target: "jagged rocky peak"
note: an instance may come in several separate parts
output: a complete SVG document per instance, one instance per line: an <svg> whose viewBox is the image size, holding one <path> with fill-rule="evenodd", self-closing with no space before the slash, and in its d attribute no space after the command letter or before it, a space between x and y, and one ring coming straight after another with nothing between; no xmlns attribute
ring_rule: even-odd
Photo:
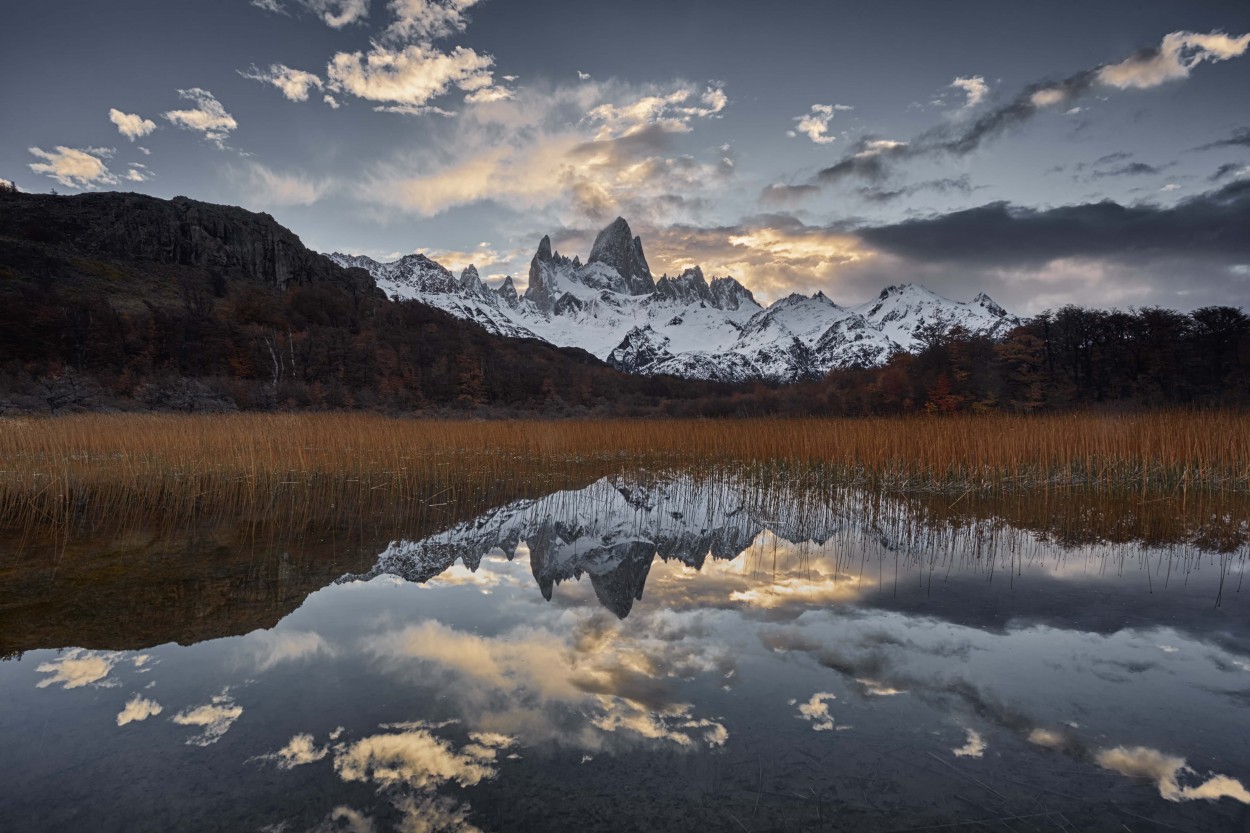
<svg viewBox="0 0 1250 833"><path fill-rule="evenodd" d="M696 266L686 270L680 275L674 278L664 276L656 283L655 292L659 297L684 304L689 304L702 301L709 304L713 303L713 296L700 268Z"/></svg>
<svg viewBox="0 0 1250 833"><path fill-rule="evenodd" d="M549 276L551 271L555 264L549 236L544 235L540 241L537 251L530 263L527 288L523 296L535 304L537 308L545 312L549 312L554 304L554 293Z"/></svg>
<svg viewBox="0 0 1250 833"><path fill-rule="evenodd" d="M613 267L625 280L629 293L634 295L649 294L655 290L655 282L645 259L640 238L633 235L628 223L624 218L618 217L614 222L605 228L596 236L587 264L598 262Z"/></svg>
<svg viewBox="0 0 1250 833"><path fill-rule="evenodd" d="M461 273L458 284L459 288L463 291L468 291L480 293L483 288L478 271L474 265L468 265Z"/></svg>
<svg viewBox="0 0 1250 833"><path fill-rule="evenodd" d="M981 292L974 297L973 303L981 307L991 314L997 317L1007 317L1008 314L1004 308L993 300L988 294Z"/></svg>
<svg viewBox="0 0 1250 833"><path fill-rule="evenodd" d="M511 276L506 276L503 282L496 291L498 295L510 305L515 305L518 300L518 294Z"/></svg>
<svg viewBox="0 0 1250 833"><path fill-rule="evenodd" d="M734 311L745 305L756 307L760 306L750 291L735 279L728 277L714 277L710 286L710 293L712 297L712 305L718 309Z"/></svg>

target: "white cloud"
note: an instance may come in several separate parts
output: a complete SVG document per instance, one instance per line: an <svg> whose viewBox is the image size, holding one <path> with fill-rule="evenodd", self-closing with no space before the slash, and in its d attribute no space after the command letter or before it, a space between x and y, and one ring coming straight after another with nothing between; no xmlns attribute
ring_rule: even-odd
<svg viewBox="0 0 1250 833"><path fill-rule="evenodd" d="M493 87L493 58L464 47L457 47L446 53L426 44L413 44L393 50L374 43L368 53L336 53L327 67L327 86L333 91L384 104L420 108L446 93L454 86L471 93Z"/></svg>
<svg viewBox="0 0 1250 833"><path fill-rule="evenodd" d="M352 744L335 757L334 768L344 781L373 781L383 787L405 785L420 789L431 788L453 780L463 787L473 786L496 775L493 765L497 749L479 744L470 744L457 752L447 740L436 737L425 727L397 733L373 735Z"/></svg>
<svg viewBox="0 0 1250 833"><path fill-rule="evenodd" d="M620 102L606 102L591 109L586 116L588 121L599 125L599 131L595 138L601 140L633 135L653 126L672 133L690 132L692 120L719 116L729 102L723 88L708 85L702 92L690 85L677 84L662 92L658 90Z"/></svg>
<svg viewBox="0 0 1250 833"><path fill-rule="evenodd" d="M960 109L971 109L981 102L988 95L989 87L982 76L971 76L967 77L956 77L949 86L962 90L966 95L966 100Z"/></svg>
<svg viewBox="0 0 1250 833"><path fill-rule="evenodd" d="M281 4L280 0L250 0L251 5L268 12L280 14L288 14L286 10Z"/></svg>
<svg viewBox="0 0 1250 833"><path fill-rule="evenodd" d="M578 70L577 75L578 79L583 81L590 80L592 76L588 73Z"/></svg>
<svg viewBox="0 0 1250 833"><path fill-rule="evenodd" d="M338 29L363 20L368 16L369 6L369 0L300 0L304 6L316 14L330 27Z"/></svg>
<svg viewBox="0 0 1250 833"><path fill-rule="evenodd" d="M49 152L37 147L28 148L29 153L45 161L30 164L29 167L33 172L47 175L63 185L73 188L86 189L99 185L110 185L119 182L100 157L108 154L97 148L77 149L58 145L53 151Z"/></svg>
<svg viewBox="0 0 1250 833"><path fill-rule="evenodd" d="M74 648L58 659L38 665L35 671L51 675L37 682L37 688L43 688L60 683L68 690L102 682L110 673L118 658L116 654L91 652Z"/></svg>
<svg viewBox="0 0 1250 833"><path fill-rule="evenodd" d="M832 731L835 727L835 722L828 709L829 702L836 699L836 695L828 692L817 692L807 701L798 705L799 718L812 722L814 731Z"/></svg>
<svg viewBox="0 0 1250 833"><path fill-rule="evenodd" d="M961 747L952 749L953 754L957 757L961 757L982 758L987 745L982 736L977 731L970 729L966 729L967 735L966 743Z"/></svg>
<svg viewBox="0 0 1250 833"><path fill-rule="evenodd" d="M231 727L236 720L242 715L243 711L226 693L211 698L211 703L182 711L173 717L172 721L179 725L199 727L203 729L202 733L187 739L187 745L206 746L216 743Z"/></svg>
<svg viewBox="0 0 1250 833"><path fill-rule="evenodd" d="M1250 793L1241 782L1225 775L1210 774L1208 779L1197 786L1181 786L1179 779L1182 774L1195 774L1194 770L1188 767L1184 758L1168 755L1148 747L1121 747L1099 751L1094 759L1100 767L1131 777L1146 778L1154 782L1161 796L1168 801L1176 802L1192 800L1217 800L1221 798L1230 798L1250 805Z"/></svg>
<svg viewBox="0 0 1250 833"><path fill-rule="evenodd" d="M1030 101L1033 106L1037 108L1043 108L1059 104L1067 101L1070 96L1069 91L1063 87L1056 86L1039 89L1031 95Z"/></svg>
<svg viewBox="0 0 1250 833"><path fill-rule="evenodd" d="M202 133L206 139L213 142L220 148L224 148L225 139L238 127L238 123L224 108L211 92L202 88L178 89L179 96L194 103L195 107L191 109L169 111L163 114L164 118L179 127Z"/></svg>
<svg viewBox="0 0 1250 833"><path fill-rule="evenodd" d="M334 96L327 94L323 96L323 100L327 105L336 110L341 107L341 104Z"/></svg>
<svg viewBox="0 0 1250 833"><path fill-rule="evenodd" d="M1132 88L1143 89L1155 87L1169 81L1187 78L1194 68L1205 61L1218 62L1241 56L1250 48L1250 34L1233 37L1221 32L1213 32L1206 34L1178 31L1165 35L1158 48L1141 52L1121 62L1102 67L1098 72L1098 81L1121 89Z"/></svg>
<svg viewBox="0 0 1250 833"><path fill-rule="evenodd" d="M119 727L133 722L145 720L150 717L158 715L163 711L162 706L154 700L146 699L137 694L128 701L123 709L116 717L116 722Z"/></svg>
<svg viewBox="0 0 1250 833"><path fill-rule="evenodd" d="M275 760L280 769L289 770L298 766L310 764L325 758L329 752L328 747L317 747L311 734L297 734L281 749L270 755L261 756L261 758Z"/></svg>
<svg viewBox="0 0 1250 833"><path fill-rule="evenodd" d="M320 77L312 73L288 67L282 64L273 64L266 70L261 70L254 66L245 71L240 71L241 75L246 78L270 84L280 90L287 99L294 102L306 102L312 89L321 90L323 83Z"/></svg>
<svg viewBox="0 0 1250 833"><path fill-rule="evenodd" d="M795 131L790 131L788 135L793 137L797 132L805 135L815 143L820 144L826 144L834 142L836 137L828 135L829 124L834 116L835 109L833 105L813 104L810 112L794 119L797 124Z"/></svg>
<svg viewBox="0 0 1250 833"><path fill-rule="evenodd" d="M146 156L151 156L151 150L147 148L142 146L138 146L137 149Z"/></svg>
<svg viewBox="0 0 1250 833"><path fill-rule="evenodd" d="M146 165L139 163L130 163L130 168L125 175L125 179L132 182L144 182L150 180L153 175Z"/></svg>
<svg viewBox="0 0 1250 833"><path fill-rule="evenodd" d="M135 114L127 114L113 107L109 112L109 119L118 129L121 134L132 141L150 134L157 128L155 122Z"/></svg>
<svg viewBox="0 0 1250 833"><path fill-rule="evenodd" d="M390 0L388 8L396 20L385 30L388 37L402 40L415 39L429 40L464 31L468 24L466 12L480 0Z"/></svg>

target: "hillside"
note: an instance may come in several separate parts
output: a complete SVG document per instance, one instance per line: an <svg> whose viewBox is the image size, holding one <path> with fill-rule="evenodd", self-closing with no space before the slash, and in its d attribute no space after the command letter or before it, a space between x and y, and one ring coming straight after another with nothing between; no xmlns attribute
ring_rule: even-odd
<svg viewBox="0 0 1250 833"><path fill-rule="evenodd" d="M0 193L0 413L136 407L199 411L287 408L374 408L409 412L441 408L522 411L585 411L606 407L649 413L666 399L712 394L715 389L643 379L618 372L584 351L523 339L505 339L417 301L390 301L365 271L341 266L303 246L299 238L268 215L181 198L166 201L134 194L108 193L61 196Z"/></svg>

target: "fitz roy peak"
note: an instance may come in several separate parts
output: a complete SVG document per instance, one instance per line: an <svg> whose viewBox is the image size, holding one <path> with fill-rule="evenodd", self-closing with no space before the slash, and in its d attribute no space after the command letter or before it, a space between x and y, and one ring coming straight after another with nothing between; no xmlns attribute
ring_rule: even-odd
<svg viewBox="0 0 1250 833"><path fill-rule="evenodd" d="M819 292L809 297L794 293L763 308L749 290L732 277L715 277L709 282L699 267L655 280L647 263L641 242L622 217L598 233L586 263L560 255L544 235L530 264L526 290L519 294L510 276L495 288L485 285L472 265L457 276L423 254L413 254L387 264L366 257L335 253L328 256L340 266L365 268L388 295L421 301L500 335L541 340L560 346L580 347L626 372L734 382L758 379L786 382L819 376L834 368L880 365L894 352L918 350L926 330L959 326L970 332L997 336L1019 322L983 293L967 303L948 300L915 283L886 287L877 298L856 306L841 306Z"/></svg>

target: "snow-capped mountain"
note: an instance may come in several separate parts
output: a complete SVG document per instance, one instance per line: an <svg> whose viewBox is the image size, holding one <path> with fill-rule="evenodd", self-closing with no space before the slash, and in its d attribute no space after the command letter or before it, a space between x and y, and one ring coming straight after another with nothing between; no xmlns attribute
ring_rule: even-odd
<svg viewBox="0 0 1250 833"><path fill-rule="evenodd" d="M888 287L874 300L855 306L841 306L819 292L809 297L793 293L765 308L733 277L714 277L709 284L700 268L694 266L676 277L653 278L640 241L621 217L598 234L586 263L553 252L549 238L544 236L530 264L526 291L519 295L510 276L494 289L485 285L472 265L458 277L421 253L386 264L367 257L335 253L328 256L340 266L365 268L388 295L421 301L503 336L541 339L559 346L581 347L621 370L649 375L670 374L683 377L734 382L752 379L791 381L818 376L835 367L880 365L895 351L919 349L927 329L959 326L970 332L998 335L1019 322L983 293L969 302L952 301L914 283Z"/></svg>
<svg viewBox="0 0 1250 833"><path fill-rule="evenodd" d="M339 582L369 580L384 573L423 583L446 571L457 561L476 573L484 556L498 549L511 561L523 544L528 549L531 572L544 598L551 601L555 585L587 576L602 604L623 619L639 598L654 558L673 559L700 570L708 557L730 561L740 556L765 529L787 543L822 545L839 531L863 523L832 507L818 512L797 503L776 503L735 479L707 481L684 474L675 476L618 476L601 479L577 491L560 491L539 499L514 501L423 540L392 542L368 573L345 575Z"/></svg>

